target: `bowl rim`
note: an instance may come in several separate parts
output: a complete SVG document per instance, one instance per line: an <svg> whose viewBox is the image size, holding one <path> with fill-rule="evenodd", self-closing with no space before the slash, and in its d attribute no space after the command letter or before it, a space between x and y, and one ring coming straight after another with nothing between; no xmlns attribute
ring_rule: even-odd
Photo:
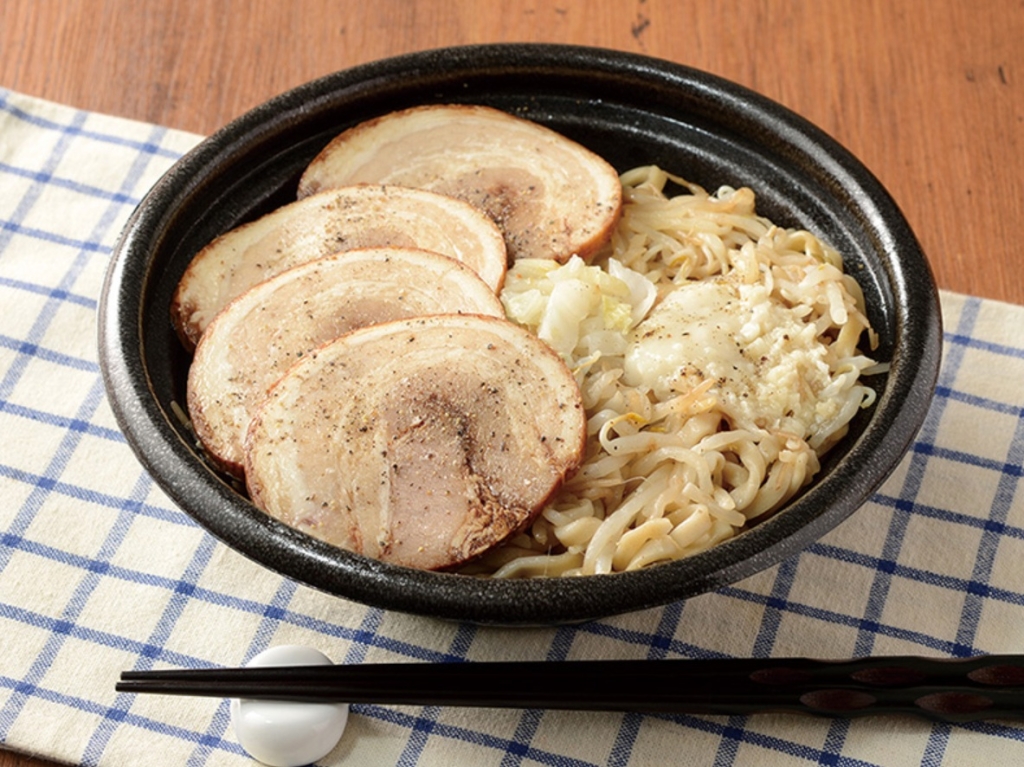
<svg viewBox="0 0 1024 767"><path fill-rule="evenodd" d="M117 423L141 463L171 500L217 538L265 567L325 592L370 605L408 613L502 625L539 625L583 621L658 606L725 586L777 563L807 545L794 539L815 540L860 507L897 466L923 423L937 380L941 349L941 320L937 292L926 257L894 200L869 170L836 141L796 113L736 83L684 65L638 54L586 46L534 43L502 43L430 49L362 64L302 84L261 104L201 141L158 180L130 216L114 249L101 294L99 309L99 357L104 383ZM663 89L683 89L715 103L726 114L741 114L785 151L807 159L860 206L861 217L876 231L896 311L892 370L869 424L836 467L780 512L739 535L693 557L627 573L576 578L541 578L508 581L420 571L384 563L332 547L261 514L200 462L157 403L142 350L143 291L138 288L152 277L146 257L161 232L167 205L177 205L206 180L211 168L229 161L240 144L257 142L276 127L298 124L346 96L356 97L384 81L442 66L455 73L514 72L524 76L555 72L632 80Z"/></svg>

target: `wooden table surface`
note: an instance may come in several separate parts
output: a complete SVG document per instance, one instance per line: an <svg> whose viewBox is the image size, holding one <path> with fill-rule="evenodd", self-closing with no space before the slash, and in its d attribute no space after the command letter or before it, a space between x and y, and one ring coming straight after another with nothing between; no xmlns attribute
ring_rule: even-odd
<svg viewBox="0 0 1024 767"><path fill-rule="evenodd" d="M864 0L805 2L794 0L553 0L375 0L368 2L229 0L208 3L185 0L0 0L0 86L75 106L205 134L270 97L320 75L383 57L440 46L492 42L560 42L602 46L666 58L731 79L778 101L822 127L858 156L894 195L921 241L941 288L1024 304L1024 252L1017 229L1024 221L1024 4L1021 0ZM44 763L0 751L0 767L26 767Z"/></svg>

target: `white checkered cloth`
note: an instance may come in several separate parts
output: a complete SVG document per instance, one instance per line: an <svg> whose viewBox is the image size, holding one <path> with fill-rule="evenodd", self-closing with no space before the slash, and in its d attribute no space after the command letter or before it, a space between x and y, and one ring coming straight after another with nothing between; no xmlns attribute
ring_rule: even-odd
<svg viewBox="0 0 1024 767"><path fill-rule="evenodd" d="M898 471L863 509L805 552L739 584L681 603L575 627L509 630L442 622L372 609L314 591L263 569L215 541L168 501L134 459L105 402L96 353L96 305L111 248L125 219L153 182L200 137L57 105L0 90L0 741L8 748L84 765L250 765L230 726L227 701L116 694L113 686L122 670L158 666L239 666L269 646L292 643L316 647L338 662L767 656L848 657L872 653L954 656L1024 650L1024 308L944 293L945 358L937 395L920 436ZM322 765L718 765L1024 765L1024 727L1005 722L942 726L912 718L833 721L794 716L714 717L400 707L354 705L346 735Z"/></svg>

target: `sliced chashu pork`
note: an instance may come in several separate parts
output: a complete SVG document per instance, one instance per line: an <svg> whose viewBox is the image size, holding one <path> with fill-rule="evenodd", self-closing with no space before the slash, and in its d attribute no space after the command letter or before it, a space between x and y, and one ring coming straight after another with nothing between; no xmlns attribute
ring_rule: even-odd
<svg viewBox="0 0 1024 767"><path fill-rule="evenodd" d="M466 203L422 190L376 185L359 185L332 190L289 204L218 237L194 257L180 281L171 306L172 321L184 345L191 350L215 315L232 299L262 281L296 265L341 251L378 246L412 247L436 252L461 260L476 272L497 293L503 282L507 260L502 234L488 218Z"/></svg>
<svg viewBox="0 0 1024 767"><path fill-rule="evenodd" d="M393 248L375 248L338 254L297 266L255 286L227 305L212 322L200 340L189 373L187 393L188 408L193 427L211 460L226 472L241 478L243 470L245 434L254 410L272 384L306 353L349 331L376 323L428 314L467 313L504 317L502 305L488 285L471 269L451 258L427 251Z"/></svg>
<svg viewBox="0 0 1024 767"><path fill-rule="evenodd" d="M352 332L306 356L272 388L253 419L247 436L245 472L250 495L257 505L282 522L342 548L385 561L425 569L445 569L473 558L525 527L583 458L586 420L576 380L558 356L534 335L507 320L478 316L442 315L392 322Z"/></svg>
<svg viewBox="0 0 1024 767"><path fill-rule="evenodd" d="M462 105L432 105L395 112L360 124L340 134L311 162L299 184L299 197L333 187L360 182L397 184L427 189L464 200L486 211L504 232L510 258L551 258L564 262L574 253L587 260L607 241L620 215L623 191L616 171L602 158L575 142L543 126L489 107Z"/></svg>

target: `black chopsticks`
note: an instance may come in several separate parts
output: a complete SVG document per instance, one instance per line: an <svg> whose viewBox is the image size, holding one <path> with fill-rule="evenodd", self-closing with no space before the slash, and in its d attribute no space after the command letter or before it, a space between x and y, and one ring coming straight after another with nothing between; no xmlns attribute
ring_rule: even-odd
<svg viewBox="0 0 1024 767"><path fill-rule="evenodd" d="M956 660L903 656L834 661L801 658L632 661L500 662L429 664L415 663L141 671L124 671L116 688L120 692L294 701L331 702L705 714L797 713L840 718L888 714L908 714L944 722L1024 718L1024 655L995 655Z"/></svg>

